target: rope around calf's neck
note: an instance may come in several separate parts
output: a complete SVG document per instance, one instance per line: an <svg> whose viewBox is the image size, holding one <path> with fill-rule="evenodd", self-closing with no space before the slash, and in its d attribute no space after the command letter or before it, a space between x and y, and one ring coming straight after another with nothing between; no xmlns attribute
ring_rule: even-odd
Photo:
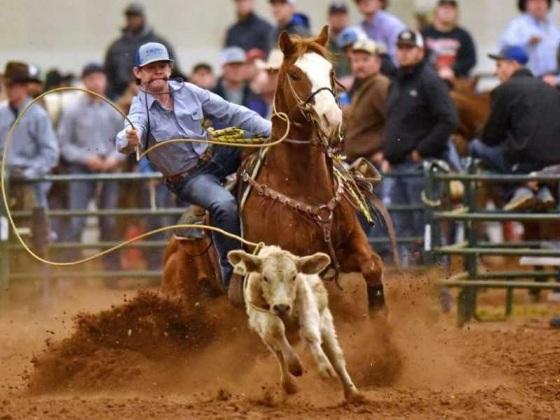
<svg viewBox="0 0 560 420"><path fill-rule="evenodd" d="M101 257L151 235L178 228L195 228L213 231L237 240L246 245L258 248L260 244L245 239L239 236L215 227L207 225L189 224L178 224L155 229L132 238L89 257L69 262L59 262L51 261L38 255L26 244L18 230L9 207L6 185L6 161L9 147L13 139L14 132L19 125L22 119L33 105L49 94L67 91L81 91L97 97L107 103L123 117L134 129L134 124L128 117L114 102L102 95L87 89L78 87L62 87L47 91L30 101L12 124L5 139L0 169L0 188L4 207L11 227L16 237L27 253L37 260L45 264L53 266L71 266L85 263ZM138 147L136 155L138 160L150 152L158 148L171 143L203 143L245 148L267 148L277 145L287 139L290 129L290 122L286 113L277 112L274 105L273 110L273 116L277 116L286 122L287 127L283 136L274 142L258 144L250 144L239 141L223 142L213 140L197 139L172 139L155 145L141 154Z"/></svg>

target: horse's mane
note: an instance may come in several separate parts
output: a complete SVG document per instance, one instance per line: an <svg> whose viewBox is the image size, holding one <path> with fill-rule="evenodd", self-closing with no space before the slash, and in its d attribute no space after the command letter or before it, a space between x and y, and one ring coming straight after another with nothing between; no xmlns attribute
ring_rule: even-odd
<svg viewBox="0 0 560 420"><path fill-rule="evenodd" d="M333 53L326 47L322 45L317 42L316 38L305 38L298 35L291 35L290 38L293 44L295 50L294 53L287 57L288 61L292 63L305 54L311 52L317 53L325 58L330 62L333 63L335 58Z"/></svg>

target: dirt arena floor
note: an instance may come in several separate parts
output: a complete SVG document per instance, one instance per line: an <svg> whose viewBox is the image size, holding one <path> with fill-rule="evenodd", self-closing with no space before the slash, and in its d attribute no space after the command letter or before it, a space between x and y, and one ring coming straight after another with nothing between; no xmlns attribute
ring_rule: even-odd
<svg viewBox="0 0 560 420"><path fill-rule="evenodd" d="M560 412L560 331L548 327L548 317L560 313L560 307L549 304L527 305L525 291L516 292L516 312L509 322L473 323L462 329L455 328L455 313L441 314L438 297L426 276L407 275L388 279L389 316L368 318L358 278L350 276L343 279L344 292L331 293L337 326L351 374L366 397L366 402L358 405L345 405L339 384L320 380L304 348L297 346L297 352L303 356L305 373L298 381L300 392L287 398L280 390L276 362L247 328L244 315L220 300L187 311L177 303L163 300L155 293L105 289L94 282L60 283L48 300L32 298L25 288L13 294L9 307L0 307L0 420L25 419L187 419L193 418L224 419L298 418L303 419L413 418L492 419L557 419ZM486 292L481 298L484 313L492 317L499 313L503 295L499 292Z"/></svg>

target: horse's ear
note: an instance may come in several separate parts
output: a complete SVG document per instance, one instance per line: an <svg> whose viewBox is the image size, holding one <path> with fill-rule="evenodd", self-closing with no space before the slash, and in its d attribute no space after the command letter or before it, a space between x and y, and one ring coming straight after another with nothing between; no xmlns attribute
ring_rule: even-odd
<svg viewBox="0 0 560 420"><path fill-rule="evenodd" d="M286 57L292 55L295 51L295 47L289 35L286 31L283 31L280 35L278 43L280 49Z"/></svg>
<svg viewBox="0 0 560 420"><path fill-rule="evenodd" d="M328 25L324 25L322 29L318 37L317 36L317 41L320 45L327 46L329 39L329 29Z"/></svg>

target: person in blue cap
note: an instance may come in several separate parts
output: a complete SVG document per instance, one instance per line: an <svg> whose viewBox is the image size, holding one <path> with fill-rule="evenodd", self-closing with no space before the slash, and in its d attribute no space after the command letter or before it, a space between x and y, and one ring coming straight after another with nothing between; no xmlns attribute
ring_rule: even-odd
<svg viewBox="0 0 560 420"><path fill-rule="evenodd" d="M560 162L560 143L557 138L560 131L560 94L553 88L534 76L530 70L524 66L530 61L527 52L520 46L509 46L502 49L499 54L489 54L490 58L496 61L496 74L501 83L491 94L491 112L480 139L471 142L470 148L472 156L482 160L485 165L496 172L507 174L526 174ZM542 208L554 207L555 202L548 187L543 186L535 190L526 185L511 188L504 186L504 199L509 200L504 207L505 210L518 211L532 208L536 205Z"/></svg>
<svg viewBox="0 0 560 420"><path fill-rule="evenodd" d="M138 49L133 73L139 84L139 94L134 98L128 115L134 126L125 121L125 127L116 137L117 148L124 153L133 153L138 147L143 150L172 139L183 138L205 139L207 135L201 123L206 117L217 127L233 126L238 127L253 135L266 136L271 135L271 122L261 117L256 113L242 106L230 103L211 92L180 80L170 80L173 62L166 47L159 43L146 43ZM240 163L240 149L222 146L214 148L211 153L207 144L180 142L160 147L147 154L151 164L163 174L168 188L177 195L180 200L200 206L209 211L213 225L234 234L240 235L240 225L236 200L232 194L222 186L222 180L228 175L236 171ZM213 234L214 244L219 255L222 281L232 301L238 303L241 280L237 275L232 275L232 269L227 260L227 252L241 247L239 241L217 234ZM230 287L231 279L235 283Z"/></svg>

